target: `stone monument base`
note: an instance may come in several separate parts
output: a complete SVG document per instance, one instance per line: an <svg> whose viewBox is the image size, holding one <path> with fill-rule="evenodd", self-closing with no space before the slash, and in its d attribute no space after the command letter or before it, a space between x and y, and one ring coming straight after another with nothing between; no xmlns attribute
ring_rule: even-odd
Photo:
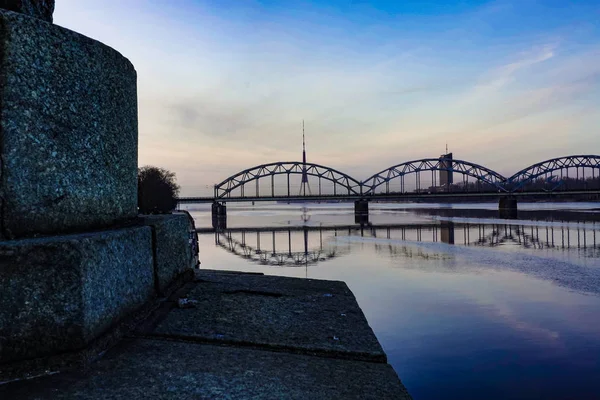
<svg viewBox="0 0 600 400"><path fill-rule="evenodd" d="M154 277L152 249L152 233L148 226L102 232L0 242L0 285L2 292L0 299L0 362L43 356L61 352L81 349L120 318L151 299L154 294Z"/></svg>
<svg viewBox="0 0 600 400"><path fill-rule="evenodd" d="M67 234L112 228L117 224L135 219L137 215L137 150L138 146L136 72L132 64L117 51L99 42L72 31L26 15L0 9L0 130L0 155L2 162L0 185L0 239L19 239L41 235Z"/></svg>
<svg viewBox="0 0 600 400"><path fill-rule="evenodd" d="M126 316L132 313L157 296L164 296L179 283L192 278L195 256L190 245L190 229L193 225L185 214L141 217L138 226L106 231L0 242L0 364L81 350Z"/></svg>
<svg viewBox="0 0 600 400"><path fill-rule="evenodd" d="M166 215L152 215L140 216L144 223L152 228L153 235L152 236L154 253L155 277L157 294L161 296L168 296L173 282L197 263L194 259L196 255L193 250L193 240L192 235L196 235L195 228L188 215L183 213L177 213ZM187 237L182 233L188 232Z"/></svg>
<svg viewBox="0 0 600 400"><path fill-rule="evenodd" d="M92 352L100 338L113 335L125 321L157 296L162 296L192 273L197 263L197 242L192 220L184 214L137 218L137 182L138 136L137 75L133 65L117 51L97 41L51 23L55 0L0 0L0 382L8 364L22 364Z"/></svg>

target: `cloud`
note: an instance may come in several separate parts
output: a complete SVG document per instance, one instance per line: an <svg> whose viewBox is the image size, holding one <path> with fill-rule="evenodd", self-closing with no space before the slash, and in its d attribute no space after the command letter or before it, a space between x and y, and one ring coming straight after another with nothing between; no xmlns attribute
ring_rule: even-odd
<svg viewBox="0 0 600 400"><path fill-rule="evenodd" d="M517 73L523 70L553 58L555 55L556 44L548 44L539 48L535 48L519 54L517 59L507 64L501 66L485 74L479 83L477 83L473 89L473 96L479 96L486 95L490 93L501 89L510 83L515 82Z"/></svg>
<svg viewBox="0 0 600 400"><path fill-rule="evenodd" d="M548 10L537 4L500 0L456 13L446 11L419 15L367 11L368 15L343 13L302 3L300 9L247 5L229 10L204 2L183 1L176 6L138 1L132 4L111 0L98 7L97 2L66 0L57 6L56 21L114 46L133 61L138 72L140 146L139 163L159 164L178 172L184 184L213 183L244 168L266 162L301 158L301 121L305 119L309 160L365 176L402 161L440 155L447 141L458 157L483 164L494 159L493 169L514 172L515 156L520 166L537 161L534 157L588 150L600 119L597 107L600 70L600 43L591 16L580 14L577 20L587 25L584 33L562 27L574 25L568 20L548 29ZM551 137L564 148L546 140Z"/></svg>

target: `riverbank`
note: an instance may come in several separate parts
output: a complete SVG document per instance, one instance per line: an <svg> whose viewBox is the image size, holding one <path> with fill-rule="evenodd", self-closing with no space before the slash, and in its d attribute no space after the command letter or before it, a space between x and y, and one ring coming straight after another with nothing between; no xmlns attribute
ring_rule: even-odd
<svg viewBox="0 0 600 400"><path fill-rule="evenodd" d="M255 398L268 399L289 398L304 399L308 398L407 399L411 398L394 371L350 290L344 282L279 277L254 274L202 270L198 272L194 280L172 296L118 345L83 371L72 371L0 386L0 398L36 399L155 398L223 398L236 399Z"/></svg>

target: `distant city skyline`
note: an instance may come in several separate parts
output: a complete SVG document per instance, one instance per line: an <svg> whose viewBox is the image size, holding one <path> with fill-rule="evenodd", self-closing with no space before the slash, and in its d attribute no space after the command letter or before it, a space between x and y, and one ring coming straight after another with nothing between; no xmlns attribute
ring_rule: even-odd
<svg viewBox="0 0 600 400"><path fill-rule="evenodd" d="M399 162L442 155L447 142L455 158L484 165L507 176L533 163L562 155L600 153L597 129L600 125L600 4L594 1L458 1L408 2L375 1L368 4L344 1L180 1L171 3L135 0L125 1L57 0L54 23L93 37L117 49L132 61L138 73L139 121L139 164L160 166L176 173L183 195L192 195L240 170L268 162L302 160L302 119L306 126L307 161L333 167L355 176L365 177Z"/></svg>

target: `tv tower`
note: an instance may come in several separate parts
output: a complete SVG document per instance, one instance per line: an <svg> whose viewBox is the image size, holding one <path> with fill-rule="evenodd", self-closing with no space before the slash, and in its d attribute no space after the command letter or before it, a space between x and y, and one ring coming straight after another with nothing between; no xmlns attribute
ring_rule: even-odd
<svg viewBox="0 0 600 400"><path fill-rule="evenodd" d="M302 178L301 182L300 193L298 194L302 194L306 197L306 189L308 186L309 196L311 193L308 177L306 166L306 155L305 140L304 119L302 122L303 144L303 156L302 161L303 159L302 170Z"/></svg>

